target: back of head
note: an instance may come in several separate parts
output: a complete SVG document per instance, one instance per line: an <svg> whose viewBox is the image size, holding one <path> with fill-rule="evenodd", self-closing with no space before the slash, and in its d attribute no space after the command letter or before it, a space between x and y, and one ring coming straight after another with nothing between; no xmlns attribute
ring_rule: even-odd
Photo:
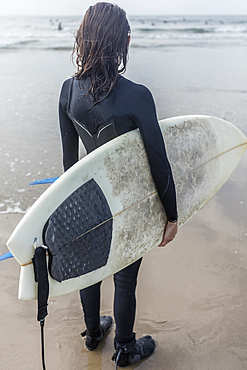
<svg viewBox="0 0 247 370"><path fill-rule="evenodd" d="M89 77L91 80L91 86L90 93L93 95L94 105L101 101L111 92L115 85L119 73L123 73L126 69L130 28L129 24L127 20L125 11L116 5L104 2L101 2L89 7L77 32L73 52L76 56L76 62L77 70L74 76L80 79L83 77ZM102 93L104 96L102 99Z"/></svg>

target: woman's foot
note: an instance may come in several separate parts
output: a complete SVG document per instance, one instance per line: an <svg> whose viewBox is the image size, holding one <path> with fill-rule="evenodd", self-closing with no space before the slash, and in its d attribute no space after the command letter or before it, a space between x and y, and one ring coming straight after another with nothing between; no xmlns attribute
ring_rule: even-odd
<svg viewBox="0 0 247 370"><path fill-rule="evenodd" d="M155 342L151 336L147 335L137 340L133 339L130 343L118 343L115 339L115 347L116 351L112 358L112 360L116 362L116 369L118 365L120 367L125 367L133 364L141 360L150 356L154 352L155 346Z"/></svg>
<svg viewBox="0 0 247 370"><path fill-rule="evenodd" d="M85 336L86 336L86 340L85 344L87 349L91 351L95 350L99 345L104 336L110 329L112 325L112 317L110 316L101 316L100 319L100 327L94 331L89 331L87 330L80 334L84 337Z"/></svg>

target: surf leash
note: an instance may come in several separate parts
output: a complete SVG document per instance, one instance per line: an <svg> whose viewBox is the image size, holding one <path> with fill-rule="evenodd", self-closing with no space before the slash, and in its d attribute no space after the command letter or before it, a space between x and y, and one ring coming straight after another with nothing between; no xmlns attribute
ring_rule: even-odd
<svg viewBox="0 0 247 370"><path fill-rule="evenodd" d="M38 312L37 319L40 323L41 333L41 342L42 358L42 362L43 370L46 370L45 364L44 337L44 330L45 318L48 314L47 309L48 303L49 290L48 273L46 259L46 253L47 247L42 245L36 248L36 239L34 242L35 253L32 259L34 270L35 280L38 284ZM0 261L2 261L14 257L11 252L7 252L0 256Z"/></svg>
<svg viewBox="0 0 247 370"><path fill-rule="evenodd" d="M0 256L0 261L2 261L13 257L13 256L11 252L6 252L8 253L4 253L4 254Z"/></svg>
<svg viewBox="0 0 247 370"><path fill-rule="evenodd" d="M36 180L28 184L31 185L47 184L55 183L54 182L60 177L51 177L53 178L49 178L38 180Z"/></svg>
<svg viewBox="0 0 247 370"><path fill-rule="evenodd" d="M35 280L38 284L38 310L37 319L40 323L41 333L41 340L42 358L42 362L43 370L46 370L45 364L44 337L44 330L45 318L48 314L47 309L48 304L49 288L48 273L46 259L46 253L47 247L43 245L36 247L36 238L34 244L35 251L34 256L32 259L34 270Z"/></svg>
<svg viewBox="0 0 247 370"><path fill-rule="evenodd" d="M117 370L118 364L119 359L122 352L123 352L122 348L121 347L117 355L116 359L116 363L115 370Z"/></svg>

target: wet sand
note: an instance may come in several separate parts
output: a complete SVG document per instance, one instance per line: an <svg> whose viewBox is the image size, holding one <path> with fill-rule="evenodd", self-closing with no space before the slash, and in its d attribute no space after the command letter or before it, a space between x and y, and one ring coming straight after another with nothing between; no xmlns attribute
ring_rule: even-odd
<svg viewBox="0 0 247 370"><path fill-rule="evenodd" d="M247 275L247 234L246 213L247 195L243 187L246 182L246 173L247 157L246 153L233 175L207 206L181 229L175 241L164 249L156 248L145 257L141 268L137 291L137 314L135 328L138 337L148 333L156 339L157 348L151 358L133 366L132 369L203 370L240 370L247 369L246 329L247 325L247 299L246 295ZM36 301L18 301L17 296L19 272L19 266L15 260L11 259L1 263L0 277L1 321L0 341L1 345L0 361L2 369L9 370L15 368L28 370L41 369L39 325L36 320ZM78 294L77 292L69 295L49 300L49 315L46 320L45 335L47 369L68 369L102 370L115 369L111 360L113 349L114 327L97 351L93 353L86 351L80 333L84 328ZM0 216L1 227L0 236L0 254L6 252L5 242L22 215L9 214ZM102 314L112 315L113 286L111 277L104 281L102 289Z"/></svg>

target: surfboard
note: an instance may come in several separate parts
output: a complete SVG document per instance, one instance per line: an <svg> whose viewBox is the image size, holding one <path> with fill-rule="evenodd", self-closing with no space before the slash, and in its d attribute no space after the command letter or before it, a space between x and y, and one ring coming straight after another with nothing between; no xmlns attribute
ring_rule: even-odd
<svg viewBox="0 0 247 370"><path fill-rule="evenodd" d="M8 248L21 266L18 297L22 299L35 299L37 295L37 285L34 280L32 260L35 245L47 245L49 252L49 273L50 297L66 294L89 286L115 273L143 256L161 242L166 219L165 213L157 193L150 171L146 154L139 130L134 130L112 140L86 156L58 178L39 198L20 221L7 243ZM176 186L178 208L179 228L183 225L207 203L227 180L243 155L247 146L247 139L243 133L230 123L218 118L207 116L183 116L161 120L160 124Z"/></svg>

